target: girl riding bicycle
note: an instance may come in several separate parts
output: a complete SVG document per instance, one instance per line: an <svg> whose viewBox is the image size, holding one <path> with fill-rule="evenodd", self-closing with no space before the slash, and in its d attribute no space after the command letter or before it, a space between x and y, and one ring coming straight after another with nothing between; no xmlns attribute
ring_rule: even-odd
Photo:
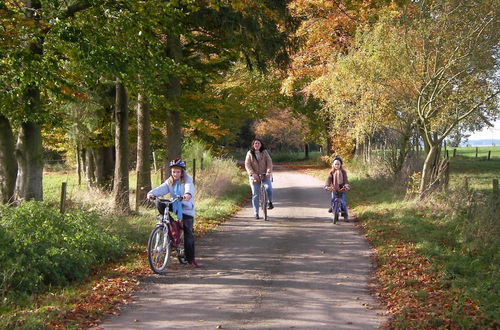
<svg viewBox="0 0 500 330"><path fill-rule="evenodd" d="M346 191L351 190L348 181L347 172L342 168L343 163L342 159L337 156L333 159L332 168L326 181L324 189L327 190L332 191L332 201L335 197L335 192L339 192L341 200L341 208L344 219L346 222L348 219L348 211L346 203ZM332 212L331 206L327 212Z"/></svg>
<svg viewBox="0 0 500 330"><path fill-rule="evenodd" d="M252 192L252 203L254 211L254 215L256 219L259 219L259 215L260 181L259 175L266 174L262 181L263 181L268 197L268 209L273 209L274 207L272 201L272 185L271 181L272 169L273 166L271 158L268 152L260 139L254 139L251 144L250 150L247 153L245 161L245 167L249 177L249 182Z"/></svg>
<svg viewBox="0 0 500 330"><path fill-rule="evenodd" d="M147 195L149 199L169 194L174 198L179 196L183 197L182 201L176 201L173 205L171 210L176 214L179 220L182 220L184 235L184 246L187 262L195 268L199 267L195 260L195 241L193 231L193 225L195 213L194 202L194 194L195 190L193 180L186 172L186 164L180 159L178 158L171 161L169 165L171 172L170 177L162 184L156 188L151 190ZM164 209L158 211L164 215Z"/></svg>

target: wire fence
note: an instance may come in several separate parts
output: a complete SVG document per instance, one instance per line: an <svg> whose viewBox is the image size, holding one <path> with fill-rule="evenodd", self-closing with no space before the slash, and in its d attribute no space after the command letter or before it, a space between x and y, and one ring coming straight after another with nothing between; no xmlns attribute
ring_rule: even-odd
<svg viewBox="0 0 500 330"><path fill-rule="evenodd" d="M83 203L101 209L113 210L114 206L114 200L119 198L113 194L112 187L105 188L96 186L96 182L91 182L81 173L81 180L79 180L79 175L75 169L66 169L62 171L46 171L44 178L43 195L45 200L58 205L61 213L64 213L68 204L79 203ZM166 180L169 175L167 167L163 166L157 166L155 161L151 170L151 183L153 187L158 186ZM186 162L186 170L196 183L196 174L206 170L204 158L190 160ZM136 210L138 206L135 201L137 176L136 171L130 171L129 178L129 188L126 193L129 199L130 205L136 205ZM208 177L207 173L203 174ZM220 177L220 174L215 175ZM127 197L123 196L124 200Z"/></svg>

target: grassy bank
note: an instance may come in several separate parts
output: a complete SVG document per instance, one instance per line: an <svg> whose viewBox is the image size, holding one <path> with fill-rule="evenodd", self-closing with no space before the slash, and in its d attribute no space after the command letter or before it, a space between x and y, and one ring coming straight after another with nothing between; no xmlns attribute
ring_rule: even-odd
<svg viewBox="0 0 500 330"><path fill-rule="evenodd" d="M346 164L353 190L348 194L348 203L360 220L360 225L377 252L377 270L376 275L379 286L378 292L391 314L390 328L495 328L499 327L500 259L500 224L496 220L499 209L497 204L491 202L491 182L500 172L500 159L487 161L462 157L451 159L450 190L423 201L405 200L405 186L401 182L367 175L367 167L354 163ZM329 168L319 168L314 161L313 166L305 171L322 179L326 177ZM472 190L466 190L463 186L464 177L468 177ZM296 168L307 166L303 164Z"/></svg>
<svg viewBox="0 0 500 330"><path fill-rule="evenodd" d="M112 258L91 262L80 245L70 249L60 246L60 256L72 257L71 262L80 263L84 257L91 263L86 264L87 271L77 278L52 282L53 275L49 274L38 277L39 283L30 282L32 289L24 291L25 285L16 289L12 287L0 291L0 329L30 329L59 328L76 329L94 326L96 321L106 313L112 313L118 305L128 301L141 276L152 274L147 264L146 245L149 233L156 222L156 210L143 208L137 213L129 215L118 215L111 212L111 198L109 194L87 189L84 183L79 187L75 174L70 172L45 173L44 179L45 211L46 215L36 219L37 225L33 224L30 231L39 246L46 246L46 250L37 249L42 259L54 253L54 237L60 237L63 242L68 233L78 234L71 225L60 228L65 222L58 212L61 182L68 182L68 199L66 213L68 218L81 211L92 216L85 224L93 236L86 239L96 244L104 240L91 240L94 235L97 239L103 235L116 239L115 249L104 246L105 251L112 250ZM196 198L197 212L195 224L195 235L200 237L213 230L237 211L242 203L248 196L248 186L244 177L232 160L214 159L204 170L198 173ZM7 274L3 271L16 267L15 257L12 265L3 268L1 276ZM132 190L135 185L135 176L131 173L130 185ZM153 186L160 184L158 175L153 177ZM85 246L84 250L90 253L94 248ZM0 234L5 233L4 220L2 224ZM54 231L47 231L46 222ZM6 236L15 237L10 230ZM32 208L41 209L34 202ZM75 237L75 244L82 240ZM135 199L131 193L131 202ZM3 246L0 252L7 250ZM33 274L27 270L27 274Z"/></svg>

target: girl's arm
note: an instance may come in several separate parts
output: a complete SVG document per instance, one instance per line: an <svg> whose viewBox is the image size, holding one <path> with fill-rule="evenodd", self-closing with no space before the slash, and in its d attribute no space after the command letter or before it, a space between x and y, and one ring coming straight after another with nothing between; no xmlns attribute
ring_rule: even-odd
<svg viewBox="0 0 500 330"><path fill-rule="evenodd" d="M195 187L193 181L191 177L186 175L184 189L184 194L189 194L192 196L194 196L195 191Z"/></svg>
<svg viewBox="0 0 500 330"><path fill-rule="evenodd" d="M250 151L248 152L247 152L245 160L245 168L249 176L253 176L251 175L255 174L251 163L251 155Z"/></svg>
<svg viewBox="0 0 500 330"><path fill-rule="evenodd" d="M266 175L271 175L273 166L272 160L267 150L266 151Z"/></svg>
<svg viewBox="0 0 500 330"><path fill-rule="evenodd" d="M167 181L164 182L164 183L148 192L147 196L151 196L151 195L156 197L166 195L170 193L170 187L167 183Z"/></svg>
<svg viewBox="0 0 500 330"><path fill-rule="evenodd" d="M331 172L330 172L328 177L325 183L325 188L328 187L330 187L332 185L333 181L333 176Z"/></svg>

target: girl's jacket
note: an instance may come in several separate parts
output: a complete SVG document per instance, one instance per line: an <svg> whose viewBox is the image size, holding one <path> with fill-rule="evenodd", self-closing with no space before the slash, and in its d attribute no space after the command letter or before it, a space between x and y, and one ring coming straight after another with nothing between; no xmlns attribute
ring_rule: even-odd
<svg viewBox="0 0 500 330"><path fill-rule="evenodd" d="M193 217L195 216L194 199L195 188L192 179L189 175L185 174L184 183L180 183L180 194L181 196L187 193L191 194L192 198L188 201L182 201L182 213ZM157 197L166 195L170 194L173 197L177 197L174 194L174 185L168 182L172 180L167 179L164 183L157 187L151 190L150 193Z"/></svg>

